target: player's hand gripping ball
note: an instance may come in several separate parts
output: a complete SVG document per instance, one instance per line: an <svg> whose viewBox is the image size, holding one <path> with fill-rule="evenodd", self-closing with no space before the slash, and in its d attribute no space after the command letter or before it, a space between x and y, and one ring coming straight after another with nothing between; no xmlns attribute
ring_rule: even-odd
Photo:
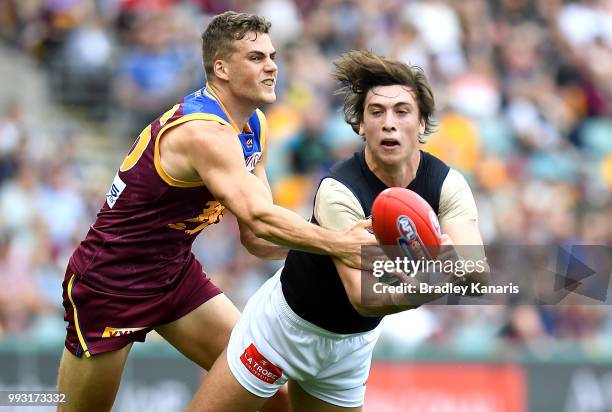
<svg viewBox="0 0 612 412"><path fill-rule="evenodd" d="M408 189L397 187L386 189L377 196L372 207L372 225L374 233L383 249L389 257L394 258L401 255L414 259L420 258L433 259L439 254L441 231L437 216L429 204L418 194Z"/></svg>

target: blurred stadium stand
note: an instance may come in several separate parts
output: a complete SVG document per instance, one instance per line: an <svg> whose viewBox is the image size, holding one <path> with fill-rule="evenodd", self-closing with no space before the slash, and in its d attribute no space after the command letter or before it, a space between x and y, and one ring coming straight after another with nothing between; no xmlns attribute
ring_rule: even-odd
<svg viewBox="0 0 612 412"><path fill-rule="evenodd" d="M279 52L278 102L265 109L271 130L269 175L277 202L309 217L314 187L329 165L361 146L359 138L342 122L330 77L331 61L341 52L360 47L422 66L433 83L438 109L439 129L425 147L462 172L469 180L479 207L481 229L486 243L612 245L612 1L608 0L262 0L3 0L0 7L0 289L0 387L52 385L64 335L61 305L61 283L67 259L92 223L116 169L140 129L179 98L203 84L199 35L213 14L229 9L262 13L273 21L272 37ZM612 311L609 306L515 307L428 307L387 318L369 385L366 411L612 411ZM224 224L209 227L193 249L215 281L240 307L279 263L262 263L240 248L237 226L230 215ZM143 399L166 388L181 406L195 387L199 372L169 349L160 349L160 338L152 335L130 361L122 391L139 389ZM133 399L123 399L116 410L143 410ZM165 405L144 410L180 410L180 406ZM457 381L473 389L459 390Z"/></svg>

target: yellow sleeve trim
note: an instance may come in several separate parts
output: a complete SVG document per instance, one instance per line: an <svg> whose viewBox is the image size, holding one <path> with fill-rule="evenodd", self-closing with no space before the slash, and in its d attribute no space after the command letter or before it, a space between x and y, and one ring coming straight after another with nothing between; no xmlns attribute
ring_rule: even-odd
<svg viewBox="0 0 612 412"><path fill-rule="evenodd" d="M260 127L260 146L262 153L263 151L265 146L268 128L266 117L260 109L257 109L256 112L259 119Z"/></svg>
<svg viewBox="0 0 612 412"><path fill-rule="evenodd" d="M77 308L74 302L72 295L72 290L74 281L76 276L73 274L69 282L68 287L68 296L73 308L74 317L75 325L76 330L79 341L84 351L85 356L90 357L91 355L81 332L78 319Z"/></svg>
<svg viewBox="0 0 612 412"><path fill-rule="evenodd" d="M159 176L170 186L186 188L198 187L205 186L205 183L201 181L185 181L173 178L164 171L161 164L161 159L159 145L160 139L164 132L170 128L192 120L200 120L213 121L232 127L229 123L220 117L212 114L200 113L194 113L192 114L186 115L164 126L158 133L156 137L154 152L154 164Z"/></svg>

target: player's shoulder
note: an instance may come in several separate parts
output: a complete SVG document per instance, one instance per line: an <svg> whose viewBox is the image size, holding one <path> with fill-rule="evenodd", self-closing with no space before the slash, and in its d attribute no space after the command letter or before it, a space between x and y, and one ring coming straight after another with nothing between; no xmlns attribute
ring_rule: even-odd
<svg viewBox="0 0 612 412"><path fill-rule="evenodd" d="M449 169L445 179L444 180L444 184L449 185L455 185L468 186L467 180L463 174L455 168L449 167Z"/></svg>
<svg viewBox="0 0 612 412"><path fill-rule="evenodd" d="M191 141L218 141L227 136L235 136L235 133L229 125L212 120L194 119L175 126L174 134L178 134L185 139Z"/></svg>
<svg viewBox="0 0 612 412"><path fill-rule="evenodd" d="M362 210L358 198L350 187L332 177L325 177L320 183L315 198L316 203L329 206L330 205L351 205L351 207L356 207Z"/></svg>
<svg viewBox="0 0 612 412"><path fill-rule="evenodd" d="M471 194L471 189L467 178L458 170L449 166L449 170L443 182L441 194L441 200L446 198L451 197L458 193L462 193Z"/></svg>
<svg viewBox="0 0 612 412"><path fill-rule="evenodd" d="M178 155L185 155L189 157L195 156L201 158L206 158L210 160L210 156L221 156L229 150L227 145L235 141L233 131L229 126L213 121L196 119L184 122L177 125L168 130L167 135L161 142L161 151L163 157L163 153L172 152Z"/></svg>
<svg viewBox="0 0 612 412"><path fill-rule="evenodd" d="M470 220L476 220L478 215L474 198L470 187L466 178L456 169L451 167L441 189L440 200L440 219L445 225L450 221L461 217Z"/></svg>
<svg viewBox="0 0 612 412"><path fill-rule="evenodd" d="M352 174L355 170L359 168L360 164L359 158L360 156L360 152L356 152L350 156L338 161L331 166L330 171L330 176L337 176L342 175L347 173Z"/></svg>
<svg viewBox="0 0 612 412"><path fill-rule="evenodd" d="M359 152L355 152L354 154L335 163L331 168L328 176L340 182L352 190L355 190L366 183L362 171L364 161L363 158L363 151Z"/></svg>
<svg viewBox="0 0 612 412"><path fill-rule="evenodd" d="M332 193L336 193L341 195L354 196L351 190L347 185L333 177L328 176L323 178L320 183L317 193L327 194Z"/></svg>
<svg viewBox="0 0 612 412"><path fill-rule="evenodd" d="M426 151L421 150L421 163L420 167L425 171L426 176L430 179L433 177L437 177L442 179L446 178L448 173L451 168L444 161L432 154Z"/></svg>

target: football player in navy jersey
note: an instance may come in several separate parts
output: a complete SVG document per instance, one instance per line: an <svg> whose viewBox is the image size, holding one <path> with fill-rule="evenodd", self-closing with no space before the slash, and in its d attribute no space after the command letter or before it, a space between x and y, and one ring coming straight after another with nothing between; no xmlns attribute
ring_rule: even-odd
<svg viewBox="0 0 612 412"><path fill-rule="evenodd" d="M227 350L217 361L190 405L188 411L241 412L254 411L287 382L293 412L321 412L362 411L373 348L379 336L381 318L385 315L417 307L411 299L403 300L404 294L386 294L374 302L363 298L361 285L362 273L334 257L293 250L288 254L284 267L263 285L248 302L237 325L233 330ZM388 187L403 187L413 190L428 202L439 218L442 231L442 244L449 250L444 253L458 260L453 245L472 245L474 253L469 259L485 259L478 225L476 206L470 189L462 175L435 157L419 148L424 136L431 132L434 98L425 75L419 68L363 51L353 51L336 60L334 77L344 85L338 92L345 95L344 118L364 140L365 148L333 166L329 174L322 179L315 198L312 222L333 230L345 230L371 213L372 204L377 195ZM465 275L475 280L489 276L485 271Z"/></svg>
<svg viewBox="0 0 612 412"><path fill-rule="evenodd" d="M143 129L115 176L96 221L69 261L63 286L65 318L68 324L64 351L59 369L58 390L67 395L68 401L59 410L107 411L111 409L118 389L125 362L133 342L144 341L147 333L153 329L186 356L208 370L227 344L231 330L239 318L239 311L209 279L191 251L191 245L198 234L221 220L227 209L238 218L242 244L254 255L267 258L284 258L288 248L333 255L349 266L360 267L361 245L376 244L365 220L344 231L337 232L307 222L295 213L274 205L265 172L267 127L264 114L256 107L275 101L276 66L275 51L268 34L270 23L260 16L227 12L213 18L203 35L203 58L208 81L205 87L185 97ZM269 403L266 410L283 410Z"/></svg>

